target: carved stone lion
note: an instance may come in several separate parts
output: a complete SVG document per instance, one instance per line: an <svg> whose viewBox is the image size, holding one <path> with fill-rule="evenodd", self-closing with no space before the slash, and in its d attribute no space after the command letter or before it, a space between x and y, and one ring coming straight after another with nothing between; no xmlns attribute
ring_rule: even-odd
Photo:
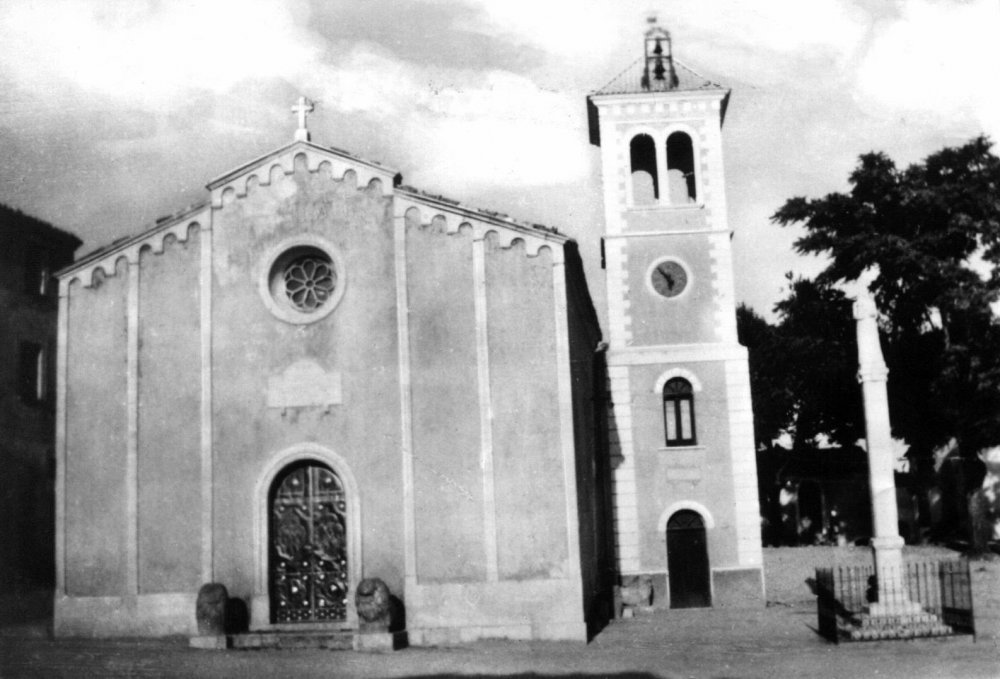
<svg viewBox="0 0 1000 679"><path fill-rule="evenodd" d="M388 630L390 625L391 609L391 594L385 583L380 578L365 578L359 584L356 591L355 599L356 607L360 621L362 630Z"/></svg>
<svg viewBox="0 0 1000 679"><path fill-rule="evenodd" d="M196 602L196 620L199 634L205 636L215 636L225 634L225 625L228 597L228 592L224 585L217 583L209 583L202 586L199 591Z"/></svg>

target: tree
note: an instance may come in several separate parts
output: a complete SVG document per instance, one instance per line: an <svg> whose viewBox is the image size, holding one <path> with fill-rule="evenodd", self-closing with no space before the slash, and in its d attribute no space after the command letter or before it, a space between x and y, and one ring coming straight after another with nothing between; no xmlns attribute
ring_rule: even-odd
<svg viewBox="0 0 1000 679"><path fill-rule="evenodd" d="M860 397L856 379L857 365L851 302L841 290L804 279L795 280L789 273L790 291L788 297L775 306L779 322L772 326L745 305L738 309L737 320L739 340L749 349L751 384L755 415L755 432L758 448L767 447L784 432L790 434L796 448L811 448L820 436L837 445L851 446L865 433Z"/></svg>
<svg viewBox="0 0 1000 679"><path fill-rule="evenodd" d="M895 434L923 454L954 439L964 457L971 458L984 448L1000 444L1000 326L992 308L1000 296L1000 159L992 153L990 141L982 135L961 146L944 149L901 171L884 153L864 154L849 179L851 190L812 200L800 197L789 200L771 218L780 225L802 224L807 233L794 243L798 253L826 255L831 261L814 283L820 288L858 280L868 271L875 272L870 286L882 315L883 345L889 369L890 410Z"/></svg>
<svg viewBox="0 0 1000 679"><path fill-rule="evenodd" d="M1000 328L990 306L1000 298L1000 159L992 153L988 138L979 137L962 146L945 149L902 171L883 153L863 154L858 167L850 176L851 191L812 200L799 197L789 200L771 219L782 225L801 223L808 233L794 243L798 253L828 255L831 264L816 278L820 286L858 280L869 269L877 272L871 286L882 315L881 322L892 361L901 366L897 380L931 358L933 370L917 370L929 390L920 398L931 420L904 418L895 433L911 443L941 444L953 437L973 452L984 445L1000 443ZM977 256L989 270L983 276L969 265Z"/></svg>

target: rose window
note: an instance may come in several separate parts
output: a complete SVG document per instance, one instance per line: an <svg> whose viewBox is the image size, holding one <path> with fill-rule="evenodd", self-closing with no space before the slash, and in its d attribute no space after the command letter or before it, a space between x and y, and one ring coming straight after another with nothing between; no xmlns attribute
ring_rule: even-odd
<svg viewBox="0 0 1000 679"><path fill-rule="evenodd" d="M264 304L278 318L291 324L308 324L317 322L326 317L336 308L343 297L348 280L342 259L334 246L318 236L305 235L287 240L272 250L261 269L259 289Z"/></svg>
<svg viewBox="0 0 1000 679"><path fill-rule="evenodd" d="M283 274L285 293L291 304L297 309L303 312L312 312L323 306L331 297L336 287L336 273L329 258L310 253L299 257L288 263Z"/></svg>

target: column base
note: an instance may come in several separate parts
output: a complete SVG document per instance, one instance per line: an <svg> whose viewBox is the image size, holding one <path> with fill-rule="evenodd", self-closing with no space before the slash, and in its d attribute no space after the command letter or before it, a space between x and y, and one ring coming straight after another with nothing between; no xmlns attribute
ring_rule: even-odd
<svg viewBox="0 0 1000 679"><path fill-rule="evenodd" d="M923 608L919 602L905 601L882 602L875 602L865 606L864 612L871 617L885 617L914 616L923 613Z"/></svg>

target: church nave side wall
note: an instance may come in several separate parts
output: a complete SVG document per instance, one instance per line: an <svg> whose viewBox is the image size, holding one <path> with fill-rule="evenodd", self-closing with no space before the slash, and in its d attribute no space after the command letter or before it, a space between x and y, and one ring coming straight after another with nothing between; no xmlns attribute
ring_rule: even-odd
<svg viewBox="0 0 1000 679"><path fill-rule="evenodd" d="M67 488L63 498L65 522L61 531L65 546L60 570L64 568L65 593L73 597L118 596L126 594L126 501L127 401L126 316L128 281L128 264L124 256L116 264L115 275L107 276L98 272L95 285L86 289L79 279L68 286L68 331L72 340L68 344L64 475Z"/></svg>
<svg viewBox="0 0 1000 679"><path fill-rule="evenodd" d="M199 273L202 233L193 229L186 242L169 242L161 255L144 248L139 254L139 298L137 406L137 508L138 590L140 594L196 591L201 582L200 553L201 546L200 441L200 336Z"/></svg>

